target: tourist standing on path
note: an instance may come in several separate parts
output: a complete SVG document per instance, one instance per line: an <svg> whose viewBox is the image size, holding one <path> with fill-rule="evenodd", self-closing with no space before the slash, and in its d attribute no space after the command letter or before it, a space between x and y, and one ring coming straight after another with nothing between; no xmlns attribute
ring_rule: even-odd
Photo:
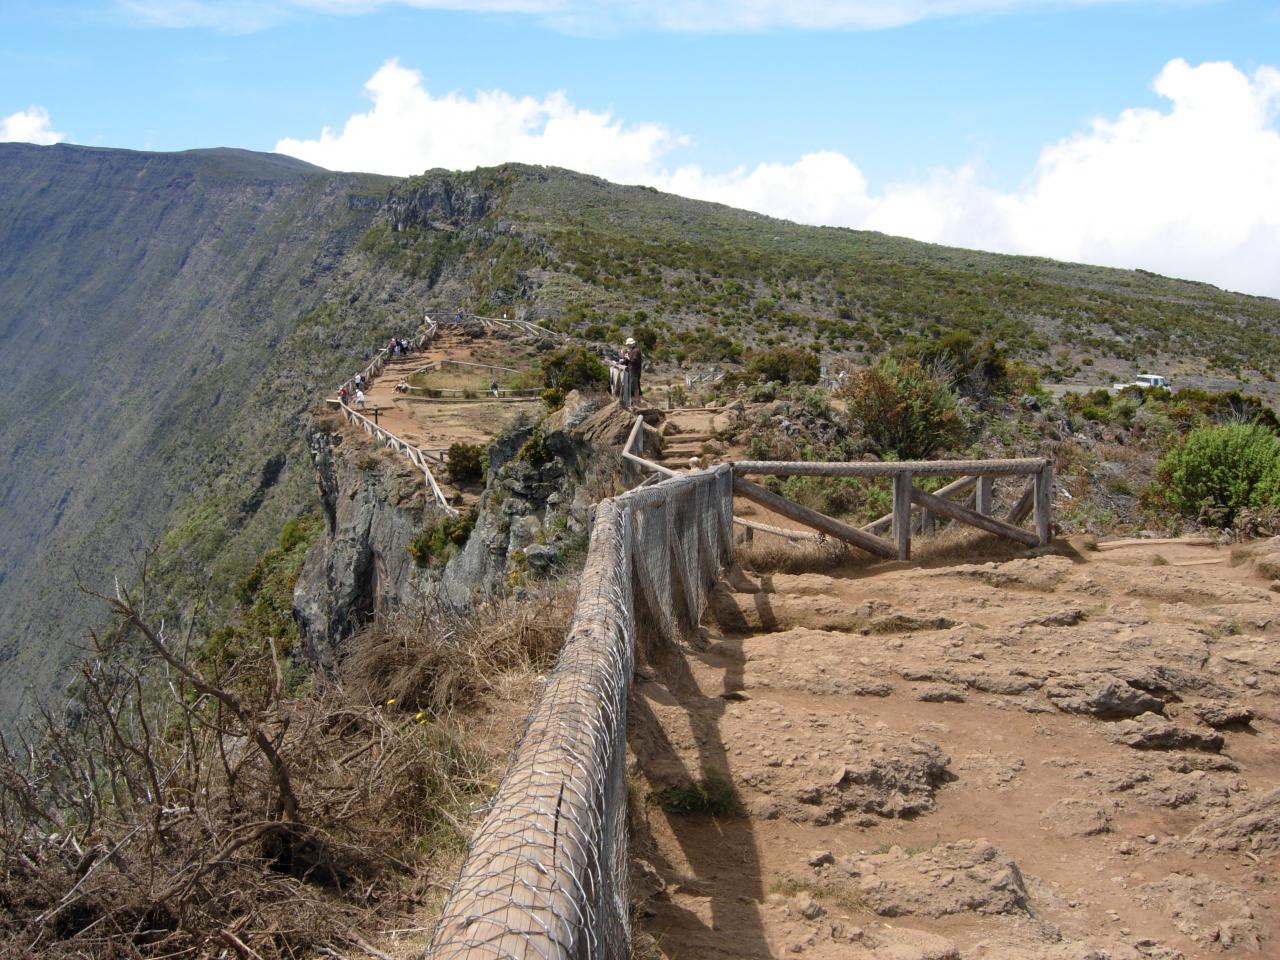
<svg viewBox="0 0 1280 960"><path fill-rule="evenodd" d="M643 361L641 349L634 339L629 337L625 342L625 349L620 359L625 365L630 373L631 389L631 398L642 396L641 383L641 376Z"/></svg>
<svg viewBox="0 0 1280 960"><path fill-rule="evenodd" d="M346 405L350 397L350 393L344 384L340 389L338 397L341 405Z"/></svg>
<svg viewBox="0 0 1280 960"><path fill-rule="evenodd" d="M361 410L365 409L365 397L364 393L361 389L357 388L355 395L355 400L357 408Z"/></svg>

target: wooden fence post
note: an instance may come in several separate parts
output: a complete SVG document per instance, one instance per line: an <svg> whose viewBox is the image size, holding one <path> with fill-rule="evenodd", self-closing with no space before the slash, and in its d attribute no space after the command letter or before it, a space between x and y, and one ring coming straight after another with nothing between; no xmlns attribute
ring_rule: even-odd
<svg viewBox="0 0 1280 960"><path fill-rule="evenodd" d="M985 515L990 515L992 511L993 489L994 478L990 476L979 476L977 482L976 512Z"/></svg>
<svg viewBox="0 0 1280 960"><path fill-rule="evenodd" d="M912 475L910 471L902 471L894 474L893 483L893 529L899 560L910 560L911 516L912 494Z"/></svg>
<svg viewBox="0 0 1280 960"><path fill-rule="evenodd" d="M1046 462L1035 477L1034 509L1036 529L1040 544L1045 545L1049 543L1051 535L1051 512L1053 477L1053 462Z"/></svg>

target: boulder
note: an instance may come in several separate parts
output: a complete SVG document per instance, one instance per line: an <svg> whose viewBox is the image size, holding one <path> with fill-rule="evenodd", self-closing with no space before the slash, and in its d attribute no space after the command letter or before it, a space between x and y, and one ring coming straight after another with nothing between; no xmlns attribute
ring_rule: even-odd
<svg viewBox="0 0 1280 960"><path fill-rule="evenodd" d="M1114 742L1137 749L1147 750L1158 749L1197 750L1218 752L1224 744L1224 737L1210 728L1194 727L1178 724L1152 713L1145 713L1135 718L1118 722L1106 728L1105 735Z"/></svg>

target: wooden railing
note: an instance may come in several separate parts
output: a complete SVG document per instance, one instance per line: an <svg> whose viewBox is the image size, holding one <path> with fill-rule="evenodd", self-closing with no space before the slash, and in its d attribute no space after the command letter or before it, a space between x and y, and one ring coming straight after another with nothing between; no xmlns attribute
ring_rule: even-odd
<svg viewBox="0 0 1280 960"><path fill-rule="evenodd" d="M488 326L502 327L523 333L537 336L559 342L563 342L569 340L569 335L552 330L524 320L517 320L487 317L472 314L470 318Z"/></svg>
<svg viewBox="0 0 1280 960"><path fill-rule="evenodd" d="M750 531L757 530L793 540L834 538L886 559L910 559L913 532L931 533L938 515L1029 546L1048 544L1051 534L1053 463L1044 457L1015 459L876 462L832 462L739 461L733 464L734 493L759 504L780 515L816 530L817 535L734 517L734 523ZM746 478L760 475L889 478L893 481L893 511L861 527L854 527L770 491ZM647 472L654 476L671 477L679 473L644 457L644 419L638 415L622 451L624 480L633 485ZM1023 492L1005 517L993 516L993 484L996 477L1029 477ZM931 494L915 486L915 477L959 477ZM1034 514L1034 532L1020 526ZM962 502L950 498L967 493L969 498ZM880 536L889 530L890 540Z"/></svg>
<svg viewBox="0 0 1280 960"><path fill-rule="evenodd" d="M449 502L435 478L429 464L433 461L442 469L446 464L444 452L423 449L395 435L339 399L330 402L337 404L345 419L388 447L402 454L423 472L426 485L436 503L449 515L456 516L458 512ZM368 388L372 380L381 374L393 353L391 347L383 347L360 373L364 388ZM439 325L427 315L418 333L409 341L414 350L421 350L434 340ZM353 395L356 388L355 374L344 383L349 395Z"/></svg>
<svg viewBox="0 0 1280 960"><path fill-rule="evenodd" d="M340 403L339 406L348 422L360 427L364 431L383 443L388 447L401 453L423 472L426 484L439 506L452 516L457 516L457 511L448 501L434 477L429 465L429 459L435 459L438 466L445 467L445 458L442 453L435 456L391 433L344 403Z"/></svg>

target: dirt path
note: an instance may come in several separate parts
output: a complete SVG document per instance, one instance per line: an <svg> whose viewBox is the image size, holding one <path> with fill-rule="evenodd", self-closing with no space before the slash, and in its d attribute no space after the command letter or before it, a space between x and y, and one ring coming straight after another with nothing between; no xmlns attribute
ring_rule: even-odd
<svg viewBox="0 0 1280 960"><path fill-rule="evenodd" d="M1250 562L1232 566L1230 550L1201 544L1164 542L957 566L891 565L843 571L742 577L719 593L701 644L659 656L633 694L630 738L648 794L636 849L644 928L668 957L970 958L1162 958L1277 954L1275 865L1280 846L1280 755L1274 742L1280 682L1280 627L1274 594ZM745 816L664 813L661 793L721 773L741 797Z"/></svg>
<svg viewBox="0 0 1280 960"><path fill-rule="evenodd" d="M396 390L397 383L433 362L445 359L514 366L534 367L532 349L525 341L488 336L476 336L474 332L445 327L426 350L391 360L365 391L366 399L365 414L386 430L425 450L440 451L457 442L487 446L523 409L542 413L541 401L497 401L480 397L474 400L437 399L411 396ZM481 489L479 485L459 488L449 484L444 470L432 470L443 490L460 505L469 506L477 500ZM477 393L482 394L490 374L478 368L474 377Z"/></svg>

